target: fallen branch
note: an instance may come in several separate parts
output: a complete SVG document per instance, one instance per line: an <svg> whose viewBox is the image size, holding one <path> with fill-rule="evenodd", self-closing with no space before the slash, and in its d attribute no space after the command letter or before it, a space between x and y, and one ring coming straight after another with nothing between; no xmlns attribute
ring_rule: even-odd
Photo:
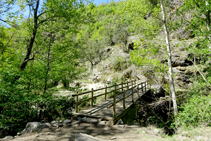
<svg viewBox="0 0 211 141"><path fill-rule="evenodd" d="M199 69L195 63L195 62L192 61L192 62L196 68L199 73L207 84L211 87L211 85L207 80L203 74ZM194 58L194 60L195 60L195 59Z"/></svg>

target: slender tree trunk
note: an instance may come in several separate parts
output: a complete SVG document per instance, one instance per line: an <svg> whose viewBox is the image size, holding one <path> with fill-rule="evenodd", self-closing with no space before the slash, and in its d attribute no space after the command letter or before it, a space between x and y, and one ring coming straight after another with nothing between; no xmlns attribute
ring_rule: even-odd
<svg viewBox="0 0 211 141"><path fill-rule="evenodd" d="M163 2L164 1L160 0L161 7L163 19L164 33L165 31L166 41L168 55L168 59L169 73L169 77L170 89L172 96L173 106L174 110L174 114L175 116L178 115L178 111L177 106L176 97L174 84L173 77L172 62L172 56L170 47L169 34L167 28L167 24L166 20L164 6L163 7Z"/></svg>
<svg viewBox="0 0 211 141"><path fill-rule="evenodd" d="M205 1L206 5L206 10L207 8L206 12L205 16L206 14L206 20L207 30L210 31L211 18L210 15L211 12L209 8L209 4L208 0ZM211 42L211 36L209 35L208 34L209 44L210 44L209 48L211 49L211 45L210 40Z"/></svg>
<svg viewBox="0 0 211 141"><path fill-rule="evenodd" d="M50 39L48 50L47 62L47 66L45 78L44 90L43 95L44 95L47 89L47 88L48 74L50 70L50 60L51 46L52 38L52 34L51 32Z"/></svg>
<svg viewBox="0 0 211 141"><path fill-rule="evenodd" d="M27 64L29 60L33 60L31 59L30 58L30 57L32 50L34 42L36 37L38 26L38 12L39 4L39 0L36 0L36 6L34 10L34 23L33 32L31 37L30 42L27 48L27 52L23 62L22 63L21 68L20 66L20 70L25 70Z"/></svg>
<svg viewBox="0 0 211 141"><path fill-rule="evenodd" d="M206 18L207 30L210 31L210 23L211 23L210 19L210 15L209 4L207 0L205 1L206 3L206 8L207 6L206 10L207 8L206 12L205 16L206 14ZM210 40L210 35L209 38Z"/></svg>

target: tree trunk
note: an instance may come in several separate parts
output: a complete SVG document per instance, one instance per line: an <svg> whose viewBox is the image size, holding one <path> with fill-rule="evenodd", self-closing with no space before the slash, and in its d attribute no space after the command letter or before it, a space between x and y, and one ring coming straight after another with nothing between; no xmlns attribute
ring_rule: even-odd
<svg viewBox="0 0 211 141"><path fill-rule="evenodd" d="M51 32L49 46L48 47L48 51L47 62L47 66L45 79L44 90L43 95L45 95L45 93L47 89L47 88L48 74L50 70L50 55L51 51L52 39L52 34Z"/></svg>
<svg viewBox="0 0 211 141"><path fill-rule="evenodd" d="M22 63L21 68L20 66L20 70L25 70L27 64L29 60L33 60L29 58L31 57L30 56L32 51L33 45L35 41L36 33L37 35L38 23L38 14L39 0L36 0L36 8L34 10L34 23L33 32L31 37L30 42L27 48L27 52L23 62Z"/></svg>
<svg viewBox="0 0 211 141"><path fill-rule="evenodd" d="M169 34L167 28L167 24L166 20L164 6L163 7L163 2L164 1L160 0L161 7L163 19L164 33L165 31L166 41L168 55L168 59L169 73L169 77L170 89L172 96L173 106L174 110L174 114L175 116L178 115L178 111L177 106L176 97L174 84L173 77L172 62L172 56L170 47Z"/></svg>
<svg viewBox="0 0 211 141"><path fill-rule="evenodd" d="M207 30L210 31L210 15L209 4L207 0L206 1L206 7L207 11L206 9L206 15L205 13L206 17ZM210 40L210 35L209 38Z"/></svg>

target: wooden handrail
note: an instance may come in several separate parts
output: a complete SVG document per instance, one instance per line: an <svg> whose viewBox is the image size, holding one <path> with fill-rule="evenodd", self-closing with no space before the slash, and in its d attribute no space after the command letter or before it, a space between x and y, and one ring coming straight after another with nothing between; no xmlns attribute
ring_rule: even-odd
<svg viewBox="0 0 211 141"><path fill-rule="evenodd" d="M141 84L142 93L145 87L145 93L148 86L149 89L151 87L146 85L149 84L150 83L144 82L137 84L135 80L132 81L124 83L116 84L115 85L102 88L94 90L93 87L91 91L84 92L82 93L78 93L71 96L76 98L75 104L76 112L78 112L78 105L84 102L91 100L91 105L92 107L94 103L94 99L101 96L105 95L105 101L107 98L107 94L112 93L114 93L114 103L107 107L111 107L114 106L113 110L116 110L115 104L123 100L123 106L125 109L125 99L130 96L132 95L132 99L134 99L133 96L134 92L133 89L136 87L140 88L139 87ZM92 96L88 98L81 101L79 101L79 96L86 94L87 94L90 93L91 95ZM116 102L116 98L118 95L122 95L123 93L123 98L117 101ZM101 91L102 90L106 90L104 91L106 92L95 95L94 96L94 92ZM132 92L132 93L126 96L125 95L126 92L130 90L132 90ZM108 88L115 88L112 90L108 91ZM117 111L113 111L114 117ZM117 91L120 90L120 93L117 94ZM123 89L127 88L126 89L126 90ZM144 83L145 85L143 85ZM121 87L118 87L119 86ZM133 87L130 87L131 86Z"/></svg>
<svg viewBox="0 0 211 141"><path fill-rule="evenodd" d="M84 92L76 94L73 94L72 97L74 97L78 95L78 96L90 93L92 92L92 90L90 91ZM104 88L98 88L100 89L93 90L94 92L106 89ZM115 87L115 85L111 85L113 86L109 86L106 88L110 88ZM129 82L128 81L128 84L134 82L135 80ZM116 85L118 86L122 85L122 84L121 82L120 84ZM131 86L133 85L129 85L127 86ZM127 84L127 83L122 83L125 84ZM126 87L126 86L125 85L125 87Z"/></svg>

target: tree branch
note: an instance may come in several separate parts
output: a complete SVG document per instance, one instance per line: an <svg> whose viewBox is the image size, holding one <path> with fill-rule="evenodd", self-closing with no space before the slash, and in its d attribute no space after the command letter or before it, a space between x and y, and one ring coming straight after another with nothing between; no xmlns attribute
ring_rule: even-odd
<svg viewBox="0 0 211 141"><path fill-rule="evenodd" d="M196 64L192 61L192 62L197 69L197 70L200 74L204 80L207 84L208 85L209 85L211 89L211 85L208 81L203 74L199 69Z"/></svg>

